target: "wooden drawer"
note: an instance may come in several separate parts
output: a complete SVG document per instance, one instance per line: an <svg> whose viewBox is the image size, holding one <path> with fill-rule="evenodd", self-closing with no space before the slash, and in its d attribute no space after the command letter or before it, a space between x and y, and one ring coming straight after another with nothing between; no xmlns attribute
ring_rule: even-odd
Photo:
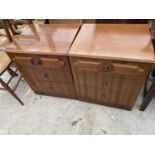
<svg viewBox="0 0 155 155"><path fill-rule="evenodd" d="M36 93L54 96L72 98L76 98L76 93L72 75L69 63L69 59L65 56L43 56L39 55L35 56L29 55L20 55L16 56L12 56L15 63L27 82L28 82L30 86Z"/></svg>
<svg viewBox="0 0 155 155"><path fill-rule="evenodd" d="M149 72L150 68L150 64L142 63L131 62L115 61L109 60L105 60L82 58L78 58L70 57L71 65L73 72L84 72L98 74L96 73L106 74L104 75L122 76L126 77L135 78L141 77L145 75Z"/></svg>
<svg viewBox="0 0 155 155"><path fill-rule="evenodd" d="M39 56L17 56L13 58L13 61L17 64L22 65L29 66L33 67L32 66L39 68L42 67L54 69L59 70L70 70L70 67L69 62L67 57L59 56L51 56L47 57Z"/></svg>
<svg viewBox="0 0 155 155"><path fill-rule="evenodd" d="M23 75L26 79L28 78L32 80L48 81L55 82L74 83L73 82L73 78L71 72L72 71L66 70L68 71L64 70L60 70L48 68L42 67L30 66L32 67L25 65L18 65L17 63L18 68L19 68Z"/></svg>
<svg viewBox="0 0 155 155"><path fill-rule="evenodd" d="M64 97L71 98L76 98L76 93L75 88L73 84L61 83L52 82L42 81L28 81L28 82L32 88L36 93L41 94L52 96Z"/></svg>
<svg viewBox="0 0 155 155"><path fill-rule="evenodd" d="M97 103L100 103L101 101L101 93L102 95L101 89L98 89L93 87L82 85L76 85L77 95L80 100L85 101Z"/></svg>
<svg viewBox="0 0 155 155"><path fill-rule="evenodd" d="M38 55L39 56L24 55L20 55L18 56L14 56L13 59L15 63L26 80L27 78L34 80L58 82L73 83L73 78L72 76L68 58L67 57L55 56L51 56L47 57ZM33 61L35 60L36 62L34 63Z"/></svg>
<svg viewBox="0 0 155 155"><path fill-rule="evenodd" d="M134 93L134 92L127 93L122 91L110 90L99 89L92 87L82 85L78 85L76 86L77 90L77 94L79 99L83 101L91 102L100 104L109 106L118 107L125 109L126 109L130 110L132 107L135 101L138 94L137 93L139 92Z"/></svg>
<svg viewBox="0 0 155 155"><path fill-rule="evenodd" d="M111 76L107 76L103 74L98 73L96 74L92 73L80 72L73 72L75 83L78 85L84 85L94 87L101 89L111 89L125 92L129 92L134 90L135 91L139 91L141 88L143 84L145 79L142 77L137 79L127 78Z"/></svg>
<svg viewBox="0 0 155 155"><path fill-rule="evenodd" d="M136 91L131 92L127 92L112 90L107 90L109 91L102 90L101 100L104 105L106 105L114 107L119 107L125 109L131 110L131 109L133 106L136 100L137 96L140 93L138 92L134 92Z"/></svg>
<svg viewBox="0 0 155 155"><path fill-rule="evenodd" d="M131 109L142 87L149 72L150 68L150 64L131 62L116 61L108 60L91 59L85 58L80 58L70 57L70 60L74 79L77 93L77 95L80 99L85 101L103 104L103 103L109 106L120 107L124 108L125 109Z"/></svg>

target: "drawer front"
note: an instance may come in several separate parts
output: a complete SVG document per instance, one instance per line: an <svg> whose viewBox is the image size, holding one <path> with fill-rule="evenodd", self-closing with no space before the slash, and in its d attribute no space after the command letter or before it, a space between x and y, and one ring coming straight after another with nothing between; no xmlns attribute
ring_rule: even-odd
<svg viewBox="0 0 155 155"><path fill-rule="evenodd" d="M125 78L119 77L107 76L99 73L95 74L93 73L77 72L73 72L74 79L76 84L79 85L84 85L98 88L99 89L111 89L125 92L129 92L134 91L132 90L138 91L140 90L144 82L144 78L133 79L131 78Z"/></svg>
<svg viewBox="0 0 155 155"><path fill-rule="evenodd" d="M55 82L74 83L73 82L73 78L71 72L71 71L67 70L69 71L61 70L53 69L41 67L37 67L31 66L32 67L25 65L18 65L17 63L18 68L19 68L23 75L26 79L28 78L32 80L48 81Z"/></svg>
<svg viewBox="0 0 155 155"><path fill-rule="evenodd" d="M43 81L60 82L73 83L73 78L72 76L68 58L64 56L65 57L51 56L47 57L35 56L25 56L19 55L21 56L15 56L13 59L20 71L26 79L28 78L30 79Z"/></svg>
<svg viewBox="0 0 155 155"><path fill-rule="evenodd" d="M77 94L79 98L81 100L93 102L115 107L121 107L125 109L131 109L141 89L150 70L151 66L150 64L131 62L116 61L108 60L91 59L70 57L71 66L75 83Z"/></svg>
<svg viewBox="0 0 155 155"><path fill-rule="evenodd" d="M121 108L130 110L132 107L135 101L138 94L133 92L127 93L122 91L110 90L99 89L92 87L81 85L79 85L75 87L78 89L77 92L78 98L83 101L98 103L104 105L116 107L120 107Z"/></svg>
<svg viewBox="0 0 155 155"><path fill-rule="evenodd" d="M19 55L21 56L15 56L13 60L24 77L27 82L28 82L30 86L36 93L41 94L54 96L72 98L76 98L76 93L72 75L70 67L68 58L66 57L52 56L46 57L42 56L25 56Z"/></svg>
<svg viewBox="0 0 155 155"><path fill-rule="evenodd" d="M70 70L69 62L67 57L61 57L61 56L59 57L55 56L49 57L33 56L17 56L13 58L13 60L16 64L29 66L38 67L38 68L43 67L52 69L61 70Z"/></svg>
<svg viewBox="0 0 155 155"><path fill-rule="evenodd" d="M87 58L75 58L71 57L70 59L73 72L80 72L95 73L93 74L100 73L105 75L120 76L134 78L138 78L142 76L143 76L149 72L150 68L150 64L141 63L131 62L116 61L108 60L89 59Z"/></svg>
<svg viewBox="0 0 155 155"><path fill-rule="evenodd" d="M73 84L59 83L53 82L37 81L29 81L31 87L32 84L35 87L34 90L36 93L41 94L52 96L64 97L69 98L76 98L76 93L75 88Z"/></svg>
<svg viewBox="0 0 155 155"><path fill-rule="evenodd" d="M102 93L101 90L93 87L91 87L84 85L76 85L77 95L80 100L82 100L90 102L99 103L101 102L101 97Z"/></svg>
<svg viewBox="0 0 155 155"><path fill-rule="evenodd" d="M104 105L107 105L115 107L119 107L130 110L133 106L136 100L138 94L139 93L134 91L132 92L127 92L112 90L107 90L109 91L102 90L102 93L101 100Z"/></svg>

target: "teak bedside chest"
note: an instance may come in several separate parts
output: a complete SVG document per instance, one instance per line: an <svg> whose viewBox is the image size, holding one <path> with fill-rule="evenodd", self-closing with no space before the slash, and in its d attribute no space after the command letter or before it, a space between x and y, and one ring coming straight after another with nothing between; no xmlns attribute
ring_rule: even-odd
<svg viewBox="0 0 155 155"><path fill-rule="evenodd" d="M137 97L140 91L151 68L151 63L155 63L155 57L153 49L149 32L148 26L144 24L91 24L84 24L78 34L69 52L69 55L76 88L78 98L83 101L91 102L130 110L134 104Z"/></svg>
<svg viewBox="0 0 155 155"><path fill-rule="evenodd" d="M76 98L76 93L75 89L69 61L67 54L78 31L80 26L79 24L51 24L47 25L41 24L43 25L32 25L28 28L20 35L14 37L14 40L7 49L6 51L9 56L15 63L22 74L33 90L38 94L42 94L62 97L71 98Z"/></svg>

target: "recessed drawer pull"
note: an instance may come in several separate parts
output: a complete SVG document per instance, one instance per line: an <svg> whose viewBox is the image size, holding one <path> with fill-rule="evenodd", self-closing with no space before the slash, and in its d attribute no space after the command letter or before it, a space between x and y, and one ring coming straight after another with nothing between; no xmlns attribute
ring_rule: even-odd
<svg viewBox="0 0 155 155"><path fill-rule="evenodd" d="M103 82L103 86L107 86L108 84L108 82Z"/></svg>
<svg viewBox="0 0 155 155"><path fill-rule="evenodd" d="M53 86L50 86L50 90L54 90Z"/></svg>
<svg viewBox="0 0 155 155"><path fill-rule="evenodd" d="M60 69L58 68L62 68L66 65L65 64L63 60L61 60L54 58L41 58L41 59L43 62L45 67L55 68Z"/></svg>
<svg viewBox="0 0 155 155"><path fill-rule="evenodd" d="M110 68L109 65L104 65L103 67L103 71L106 73L108 73Z"/></svg>
<svg viewBox="0 0 155 155"><path fill-rule="evenodd" d="M86 61L78 60L80 61L75 62L74 65L76 68L76 69L86 71L92 71L97 72L99 67L101 64L100 62Z"/></svg>
<svg viewBox="0 0 155 155"><path fill-rule="evenodd" d="M107 95L103 94L105 95L102 95L102 98L105 102L107 99Z"/></svg>
<svg viewBox="0 0 155 155"><path fill-rule="evenodd" d="M42 65L42 63L41 59L37 58L32 58L31 60L31 64L34 65Z"/></svg>
<svg viewBox="0 0 155 155"><path fill-rule="evenodd" d="M44 81L45 80L48 80L48 74L46 72L43 76Z"/></svg>

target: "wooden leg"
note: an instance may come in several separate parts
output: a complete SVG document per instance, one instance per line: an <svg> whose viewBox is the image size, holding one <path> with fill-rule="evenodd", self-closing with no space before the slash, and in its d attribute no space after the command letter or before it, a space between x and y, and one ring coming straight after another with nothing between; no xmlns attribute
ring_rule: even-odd
<svg viewBox="0 0 155 155"><path fill-rule="evenodd" d="M7 70L11 77L12 76L17 76L19 75L15 72L9 67L8 69L7 67Z"/></svg>
<svg viewBox="0 0 155 155"><path fill-rule="evenodd" d="M149 78L150 72L147 76L147 78L144 85L143 98L143 100L146 95L147 93L147 83Z"/></svg>
<svg viewBox="0 0 155 155"><path fill-rule="evenodd" d="M17 25L13 25L15 30L19 28L18 27Z"/></svg>
<svg viewBox="0 0 155 155"><path fill-rule="evenodd" d="M7 20L8 28L9 26L10 30L14 36L15 35L20 34L20 33L15 31L10 21L11 20Z"/></svg>
<svg viewBox="0 0 155 155"><path fill-rule="evenodd" d="M140 110L143 111L145 110L154 96L155 94L155 77L153 81L153 82L145 97L144 98L142 103L140 107Z"/></svg>
<svg viewBox="0 0 155 155"><path fill-rule="evenodd" d="M147 80L145 82L143 94L143 99L144 99L147 93L147 85L148 77Z"/></svg>
<svg viewBox="0 0 155 155"><path fill-rule="evenodd" d="M7 91L15 98L19 101L21 105L25 105L24 104L14 92L4 81L0 78L0 82L1 84L6 90Z"/></svg>
<svg viewBox="0 0 155 155"><path fill-rule="evenodd" d="M6 20L3 20L3 24L5 32L10 43L11 42L13 41L13 40L8 27L7 22Z"/></svg>

